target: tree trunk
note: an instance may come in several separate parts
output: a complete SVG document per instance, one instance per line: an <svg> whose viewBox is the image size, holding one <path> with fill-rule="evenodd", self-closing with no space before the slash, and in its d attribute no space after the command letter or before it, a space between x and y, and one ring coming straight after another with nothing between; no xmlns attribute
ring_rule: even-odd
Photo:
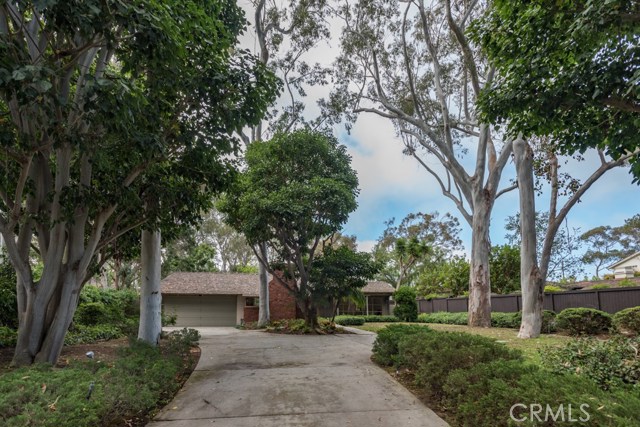
<svg viewBox="0 0 640 427"><path fill-rule="evenodd" d="M490 243L489 234L491 203L489 200L484 198L485 190L481 190L475 197L472 225L472 243L470 273L469 303L468 312L468 325L479 327L491 327L491 296L489 266Z"/></svg>
<svg viewBox="0 0 640 427"><path fill-rule="evenodd" d="M141 253L141 284L140 307L140 321L138 335L138 339L154 345L158 344L162 328L161 321L161 290L160 286L161 276L161 234L159 230L154 232L142 230Z"/></svg>
<svg viewBox="0 0 640 427"><path fill-rule="evenodd" d="M520 199L521 264L522 317L518 338L534 338L540 335L542 324L543 298L543 284L537 260L535 220L535 198L533 172L533 153L529 145L523 139L519 138L514 141L514 152Z"/></svg>
<svg viewBox="0 0 640 427"><path fill-rule="evenodd" d="M267 268L259 261L259 275L260 279L259 298L259 312L258 327L264 327L270 322L269 299L269 284ZM264 257L266 263L267 247L265 242L259 244L260 248L258 252Z"/></svg>
<svg viewBox="0 0 640 427"><path fill-rule="evenodd" d="M310 299L307 299L304 304L303 313L306 325L313 331L317 330L319 325L318 320L318 316L317 309L315 305Z"/></svg>

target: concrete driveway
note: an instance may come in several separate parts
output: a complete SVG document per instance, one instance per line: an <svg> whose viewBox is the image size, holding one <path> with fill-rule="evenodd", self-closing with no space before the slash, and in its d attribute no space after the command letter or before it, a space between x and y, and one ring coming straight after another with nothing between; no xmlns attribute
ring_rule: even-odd
<svg viewBox="0 0 640 427"><path fill-rule="evenodd" d="M316 426L321 427L346 426L357 427L381 426L406 427L415 426L426 427L447 426L447 424L380 368L370 361L371 349L375 334L345 334L330 336L302 336L282 335L253 331L242 331L231 328L200 328L202 354L198 365L184 387L148 426L153 427L197 427L212 426L227 427Z"/></svg>

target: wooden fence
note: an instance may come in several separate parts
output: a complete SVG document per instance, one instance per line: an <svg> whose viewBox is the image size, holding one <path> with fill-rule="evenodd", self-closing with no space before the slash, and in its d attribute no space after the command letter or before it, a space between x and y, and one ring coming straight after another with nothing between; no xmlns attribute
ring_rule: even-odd
<svg viewBox="0 0 640 427"><path fill-rule="evenodd" d="M574 308L581 307L598 309L610 313L614 313L626 308L640 306L640 286L635 287L627 287L591 290L570 291L544 294L544 309L559 312L566 308ZM451 312L468 312L468 297L458 297L456 298L436 298L429 300L418 300L419 313L429 313L442 311ZM521 310L523 298L519 295L492 295L491 300L492 312L516 312Z"/></svg>

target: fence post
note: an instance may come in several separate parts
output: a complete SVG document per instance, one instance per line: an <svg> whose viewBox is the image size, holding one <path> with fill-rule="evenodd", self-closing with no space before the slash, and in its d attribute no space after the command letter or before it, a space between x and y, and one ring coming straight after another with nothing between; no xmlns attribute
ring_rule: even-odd
<svg viewBox="0 0 640 427"><path fill-rule="evenodd" d="M600 294L600 291L598 290L596 290L597 304L597 308L598 310L602 310Z"/></svg>

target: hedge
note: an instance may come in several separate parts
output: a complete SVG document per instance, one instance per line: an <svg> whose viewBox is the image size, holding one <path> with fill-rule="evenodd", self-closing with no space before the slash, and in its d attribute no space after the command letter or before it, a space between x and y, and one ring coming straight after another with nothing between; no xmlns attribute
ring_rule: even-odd
<svg viewBox="0 0 640 427"><path fill-rule="evenodd" d="M629 333L635 335L640 335L640 306L625 309L615 313L612 319L612 323L616 330L620 332Z"/></svg>
<svg viewBox="0 0 640 427"><path fill-rule="evenodd" d="M566 332L572 335L594 335L608 332L612 325L611 316L607 313L599 310L588 308L568 308L563 310L556 316L555 321L558 330Z"/></svg>

